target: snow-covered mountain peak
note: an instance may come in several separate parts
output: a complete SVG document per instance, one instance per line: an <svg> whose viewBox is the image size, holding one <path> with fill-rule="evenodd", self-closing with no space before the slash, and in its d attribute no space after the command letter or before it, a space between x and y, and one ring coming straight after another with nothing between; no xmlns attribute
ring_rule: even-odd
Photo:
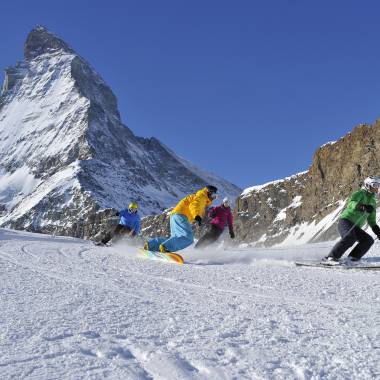
<svg viewBox="0 0 380 380"><path fill-rule="evenodd" d="M88 218L100 209L125 207L131 200L138 201L142 214L153 214L172 206L183 196L209 184L216 184L222 194L234 198L240 193L240 189L221 178L198 168L181 158L154 138L147 139L135 136L121 121L116 98L112 91L92 67L63 41L45 28L37 27L29 34L25 47L25 60L7 68L0 103L0 195L1 225L38 231L84 236ZM28 183L27 190L20 185L22 175ZM81 226L78 231L78 219Z"/></svg>

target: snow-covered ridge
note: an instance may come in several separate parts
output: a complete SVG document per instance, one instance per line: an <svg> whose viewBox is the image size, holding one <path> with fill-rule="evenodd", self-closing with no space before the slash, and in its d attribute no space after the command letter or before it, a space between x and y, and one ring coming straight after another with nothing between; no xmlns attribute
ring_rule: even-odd
<svg viewBox="0 0 380 380"><path fill-rule="evenodd" d="M331 141L329 142L328 142L322 145L320 148L323 148L327 146L335 145L337 142L338 141Z"/></svg>
<svg viewBox="0 0 380 380"><path fill-rule="evenodd" d="M304 171L298 173L291 176L286 177L282 179L272 181L264 184L252 186L252 187L245 188L241 194L241 198L248 195L252 192L256 191L261 191L267 187L271 185L277 185L282 183L286 181L295 180L297 180L298 177L303 175L309 171Z"/></svg>

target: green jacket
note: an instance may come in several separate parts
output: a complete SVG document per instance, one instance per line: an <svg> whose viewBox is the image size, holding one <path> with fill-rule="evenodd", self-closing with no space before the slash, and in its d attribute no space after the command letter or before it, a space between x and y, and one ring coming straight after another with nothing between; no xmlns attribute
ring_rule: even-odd
<svg viewBox="0 0 380 380"><path fill-rule="evenodd" d="M350 221L360 228L363 227L366 222L368 222L369 226L372 227L376 224L376 203L375 194L371 193L364 189L359 190L354 192L351 196L345 209L341 214L340 218L349 220ZM369 205L373 206L373 212L369 213L363 212L356 210L356 206L360 203L365 205Z"/></svg>

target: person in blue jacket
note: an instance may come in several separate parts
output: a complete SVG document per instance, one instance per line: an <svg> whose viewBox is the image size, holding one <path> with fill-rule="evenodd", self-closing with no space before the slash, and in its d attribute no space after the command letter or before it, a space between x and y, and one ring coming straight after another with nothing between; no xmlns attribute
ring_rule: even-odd
<svg viewBox="0 0 380 380"><path fill-rule="evenodd" d="M129 235L129 237L135 237L139 234L141 226L141 222L140 217L138 213L138 207L137 203L133 202L129 204L128 208L123 209L116 213L116 216L120 216L120 220L113 233L107 233L105 237L101 241L102 244L105 245L112 239L113 244L125 235Z"/></svg>

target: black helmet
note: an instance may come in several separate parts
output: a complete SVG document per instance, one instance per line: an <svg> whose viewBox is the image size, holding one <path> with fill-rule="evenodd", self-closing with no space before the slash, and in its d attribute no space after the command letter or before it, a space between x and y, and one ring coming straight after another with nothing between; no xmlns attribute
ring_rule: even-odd
<svg viewBox="0 0 380 380"><path fill-rule="evenodd" d="M217 192L217 187L216 187L212 185L207 185L206 187L208 191L208 196L210 199L214 199L216 198L215 195Z"/></svg>
<svg viewBox="0 0 380 380"><path fill-rule="evenodd" d="M212 185L208 185L205 187L209 190L207 191L214 194L217 193L218 190L217 187L216 187Z"/></svg>

